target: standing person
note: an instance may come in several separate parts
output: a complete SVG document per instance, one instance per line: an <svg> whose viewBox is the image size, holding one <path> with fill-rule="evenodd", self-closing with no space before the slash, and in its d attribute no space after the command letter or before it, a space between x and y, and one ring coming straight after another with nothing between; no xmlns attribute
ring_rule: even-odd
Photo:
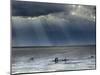
<svg viewBox="0 0 100 75"><path fill-rule="evenodd" d="M56 56L55 60L55 64L58 63L58 58Z"/></svg>
<svg viewBox="0 0 100 75"><path fill-rule="evenodd" d="M34 59L34 57L31 57L30 60L33 61Z"/></svg>
<svg viewBox="0 0 100 75"><path fill-rule="evenodd" d="M61 61L65 61L65 65L69 59L66 58Z"/></svg>

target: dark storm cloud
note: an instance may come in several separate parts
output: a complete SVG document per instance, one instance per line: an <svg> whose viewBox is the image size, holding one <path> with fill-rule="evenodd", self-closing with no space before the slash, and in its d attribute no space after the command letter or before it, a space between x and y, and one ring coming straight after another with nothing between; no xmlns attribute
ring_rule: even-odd
<svg viewBox="0 0 100 75"><path fill-rule="evenodd" d="M35 16L46 15L50 13L61 12L65 10L65 5L60 4L58 5L59 4L46 3L32 2L18 1L12 1L12 16ZM67 9L66 8L66 10L67 10Z"/></svg>
<svg viewBox="0 0 100 75"><path fill-rule="evenodd" d="M95 22L90 20L89 22L89 20L77 17L71 17L70 15L70 18L60 18L56 15L57 16L52 15L48 15L46 16L42 16L31 18L15 17L12 18L13 24L12 22L13 26L13 34L12 32L13 42L13 46L51 46L72 45L86 45L95 44Z"/></svg>
<svg viewBox="0 0 100 75"><path fill-rule="evenodd" d="M96 18L95 14L96 10L95 6L91 6L77 5L71 5L59 4L49 3L31 2L23 2L16 1L12 2L12 42L13 46L59 46L64 45L62 46L71 45L87 45L96 44L96 31L95 18Z"/></svg>

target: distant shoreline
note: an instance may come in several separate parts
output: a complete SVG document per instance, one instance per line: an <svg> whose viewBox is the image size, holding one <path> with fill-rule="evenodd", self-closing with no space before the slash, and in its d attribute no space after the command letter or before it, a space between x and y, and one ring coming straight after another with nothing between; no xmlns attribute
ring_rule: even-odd
<svg viewBox="0 0 100 75"><path fill-rule="evenodd" d="M73 45L61 46L24 46L16 47L18 46L14 47L10 47L13 48L45 48L58 47L75 47L82 46L80 47L84 46L82 47L86 46L84 47L89 46L96 46L96 44L92 45Z"/></svg>

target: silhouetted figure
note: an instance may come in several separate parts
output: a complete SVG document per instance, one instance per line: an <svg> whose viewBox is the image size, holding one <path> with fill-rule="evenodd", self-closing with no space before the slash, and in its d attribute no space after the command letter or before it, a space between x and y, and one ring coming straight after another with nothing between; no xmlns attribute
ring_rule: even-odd
<svg viewBox="0 0 100 75"><path fill-rule="evenodd" d="M35 58L31 57L30 60L33 61L34 59Z"/></svg>
<svg viewBox="0 0 100 75"><path fill-rule="evenodd" d="M66 59L66 58L61 61L65 61L65 63L70 59Z"/></svg>
<svg viewBox="0 0 100 75"><path fill-rule="evenodd" d="M56 57L54 61L56 62L54 63L58 63L58 58Z"/></svg>
<svg viewBox="0 0 100 75"><path fill-rule="evenodd" d="M94 58L94 56L89 57L92 58Z"/></svg>

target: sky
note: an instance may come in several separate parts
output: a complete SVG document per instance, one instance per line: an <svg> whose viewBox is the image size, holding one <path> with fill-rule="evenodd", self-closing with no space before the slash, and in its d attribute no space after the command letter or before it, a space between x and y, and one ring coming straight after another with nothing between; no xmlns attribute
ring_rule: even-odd
<svg viewBox="0 0 100 75"><path fill-rule="evenodd" d="M95 14L96 12L96 8L95 6L85 5L77 5L65 4L49 3L37 2L33 2L17 1L13 0L12 3L12 46L14 47L31 46L61 46L78 45L89 45L96 44L96 23L95 18L96 18Z"/></svg>

